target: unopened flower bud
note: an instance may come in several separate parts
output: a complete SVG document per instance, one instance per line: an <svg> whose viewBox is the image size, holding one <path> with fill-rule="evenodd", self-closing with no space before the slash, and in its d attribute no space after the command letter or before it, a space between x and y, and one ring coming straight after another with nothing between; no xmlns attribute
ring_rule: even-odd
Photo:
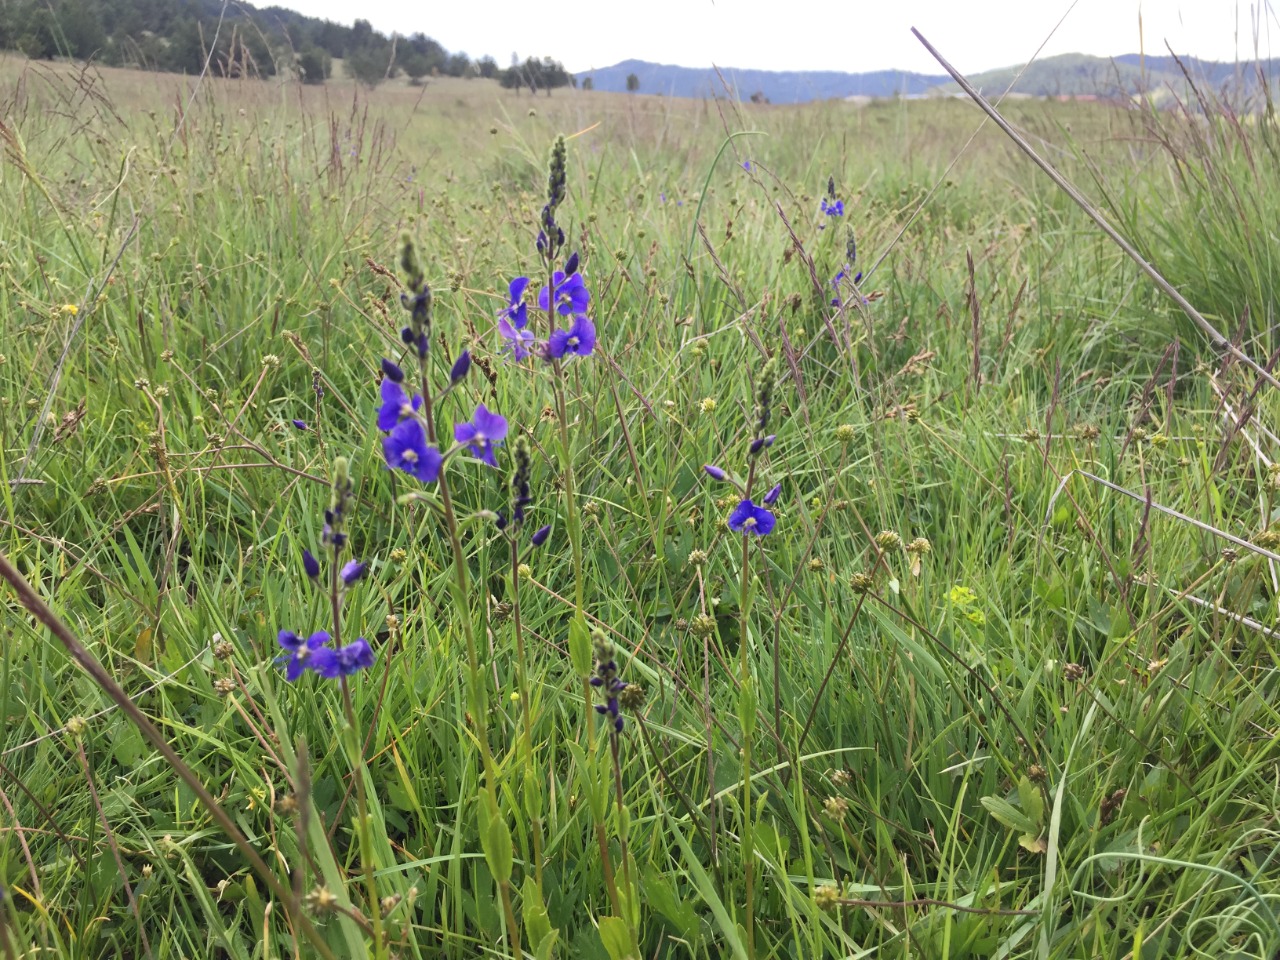
<svg viewBox="0 0 1280 960"><path fill-rule="evenodd" d="M401 383L404 379L404 371L396 364L387 358L381 358L381 369L386 377L396 383Z"/></svg>
<svg viewBox="0 0 1280 960"><path fill-rule="evenodd" d="M353 560L346 563L342 568L340 572L340 576L343 582L348 586L359 580L363 576L367 569L367 563L360 562Z"/></svg>
<svg viewBox="0 0 1280 960"><path fill-rule="evenodd" d="M531 538L531 544L535 547L539 547L546 542L551 532L551 525L544 525L535 532Z"/></svg>
<svg viewBox="0 0 1280 960"><path fill-rule="evenodd" d="M320 572L320 566L318 560L308 549L303 549L303 557L304 571L308 577L313 579L319 576Z"/></svg>
<svg viewBox="0 0 1280 960"><path fill-rule="evenodd" d="M723 481L727 480L727 473L722 469L717 466L710 464L706 464L703 469L709 476L718 481Z"/></svg>
<svg viewBox="0 0 1280 960"><path fill-rule="evenodd" d="M469 351L464 350L453 364L450 374L450 382L456 384L465 379L470 369L472 361L471 355Z"/></svg>

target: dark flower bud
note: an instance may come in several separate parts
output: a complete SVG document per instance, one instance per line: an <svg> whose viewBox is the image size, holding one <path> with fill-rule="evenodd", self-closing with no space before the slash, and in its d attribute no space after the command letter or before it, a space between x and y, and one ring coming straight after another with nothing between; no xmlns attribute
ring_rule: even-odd
<svg viewBox="0 0 1280 960"><path fill-rule="evenodd" d="M291 421L294 426L299 430L304 430L308 429L306 422L300 419L295 418Z"/></svg>
<svg viewBox="0 0 1280 960"><path fill-rule="evenodd" d="M405 326L401 331L401 340L407 345L411 346L414 344L415 338L413 331L411 327Z"/></svg>
<svg viewBox="0 0 1280 960"><path fill-rule="evenodd" d="M711 464L705 464L704 470L709 476L718 481L724 481L728 479L727 474L723 469Z"/></svg>
<svg viewBox="0 0 1280 960"><path fill-rule="evenodd" d="M782 490L781 483L778 483L767 492L763 499L764 506L772 506L780 497Z"/></svg>
<svg viewBox="0 0 1280 960"><path fill-rule="evenodd" d="M387 358L381 358L381 368L385 376L393 382L401 384L404 380L404 371L396 364ZM402 332L402 336L407 335L406 342L412 342L412 332L409 328L405 328Z"/></svg>
<svg viewBox="0 0 1280 960"><path fill-rule="evenodd" d="M564 267L564 274L571 277L573 273L577 272L579 264L579 254L575 251L569 258Z"/></svg>
<svg viewBox="0 0 1280 960"><path fill-rule="evenodd" d="M360 579L364 574L367 568L367 563L360 562L353 560L345 564L340 571L340 576L345 584L350 585Z"/></svg>
<svg viewBox="0 0 1280 960"><path fill-rule="evenodd" d="M305 548L302 553L303 559L304 570L307 576L313 579L319 576L320 572L320 566L318 561L312 553Z"/></svg>
<svg viewBox="0 0 1280 960"><path fill-rule="evenodd" d="M551 532L551 525L544 525L535 532L531 538L531 544L535 547L540 547L548 538Z"/></svg>
<svg viewBox="0 0 1280 960"><path fill-rule="evenodd" d="M469 351L464 350L453 364L450 374L450 382L455 385L465 379L470 369L472 361Z"/></svg>
<svg viewBox="0 0 1280 960"><path fill-rule="evenodd" d="M506 529L508 521L503 511L496 511L495 527L500 531Z"/></svg>

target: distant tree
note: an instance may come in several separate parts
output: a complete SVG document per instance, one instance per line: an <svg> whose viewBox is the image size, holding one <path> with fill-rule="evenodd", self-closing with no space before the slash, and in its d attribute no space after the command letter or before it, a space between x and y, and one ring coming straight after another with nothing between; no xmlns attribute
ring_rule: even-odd
<svg viewBox="0 0 1280 960"><path fill-rule="evenodd" d="M376 86L392 74L391 64L392 49L391 44L385 40L380 43L372 43L362 48L348 51L344 59L344 66L349 76L370 87Z"/></svg>
<svg viewBox="0 0 1280 960"><path fill-rule="evenodd" d="M504 88L517 89L528 87L533 94L544 89L549 97L553 88L571 85L573 78L561 63L549 57L538 59L529 56L523 63L515 63L501 75L500 82Z"/></svg>
<svg viewBox="0 0 1280 960"><path fill-rule="evenodd" d="M480 77L490 79L497 77L499 72L499 67L493 57L486 56L476 61L475 66Z"/></svg>
<svg viewBox="0 0 1280 960"><path fill-rule="evenodd" d="M462 77L471 74L472 63L470 57L465 53L455 53L447 57L442 71L445 75L453 77Z"/></svg>
<svg viewBox="0 0 1280 960"><path fill-rule="evenodd" d="M307 84L320 84L330 77L332 69L332 60L327 50L322 47L313 46L307 48L298 56L297 65L302 81Z"/></svg>
<svg viewBox="0 0 1280 960"><path fill-rule="evenodd" d="M769 98L761 91L756 91L750 95L750 102L754 104L766 104L770 103Z"/></svg>
<svg viewBox="0 0 1280 960"><path fill-rule="evenodd" d="M64 52L77 59L86 60L97 55L106 44L107 37L96 7L80 0L65 0L57 9L57 26L65 46Z"/></svg>
<svg viewBox="0 0 1280 960"><path fill-rule="evenodd" d="M18 26L14 31L14 46L27 57L33 59L53 59L59 52L56 18L48 7L33 5L25 10Z"/></svg>
<svg viewBox="0 0 1280 960"><path fill-rule="evenodd" d="M626 91L633 93L639 91L640 83L638 76L634 73L629 73L626 79Z"/></svg>
<svg viewBox="0 0 1280 960"><path fill-rule="evenodd" d="M581 86L584 91L590 91L594 89L594 82L592 77L587 77L582 80Z"/></svg>

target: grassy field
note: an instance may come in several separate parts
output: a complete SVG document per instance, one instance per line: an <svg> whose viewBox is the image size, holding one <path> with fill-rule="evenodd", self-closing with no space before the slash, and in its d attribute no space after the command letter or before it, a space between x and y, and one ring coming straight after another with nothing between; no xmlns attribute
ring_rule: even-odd
<svg viewBox="0 0 1280 960"><path fill-rule="evenodd" d="M212 796L202 796L6 586L0 671L0 931L8 957L1023 958L1268 958L1280 956L1280 735L1276 393L1230 352L1213 349L1130 261L968 104L947 101L769 107L570 92L532 99L466 80L365 91L38 66L0 59L0 552L151 721ZM1274 351L1276 160L1272 122L1018 101L1009 114L1246 354L1265 364ZM403 342L401 231L414 237L435 310L424 374L442 447L481 402L510 422L493 470L462 449L433 484L387 469L377 417L383 356L418 374ZM567 194L556 214L590 290L595 352L554 363L506 358L496 324L513 277L529 275L530 330L550 329L533 293L548 271L534 246L556 135L567 136ZM286 678L277 632L330 630L339 605L343 642L367 637L377 662L343 679ZM307 582L304 549L335 570L322 516L345 470L353 482L342 555L370 565L339 599ZM523 530L497 528L518 448L529 450L531 503ZM760 498L780 484L767 536L732 532L739 482ZM623 682L621 733L591 708L611 656ZM862 285L832 290L854 238ZM751 457L763 389L773 443ZM462 349L474 359L469 377L443 391ZM819 212L830 178L844 215ZM262 858L257 870L228 825Z"/></svg>

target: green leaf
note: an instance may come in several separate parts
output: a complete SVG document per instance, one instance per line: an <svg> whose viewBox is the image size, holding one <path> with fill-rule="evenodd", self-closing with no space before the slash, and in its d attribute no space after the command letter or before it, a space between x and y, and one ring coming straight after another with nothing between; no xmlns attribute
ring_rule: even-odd
<svg viewBox="0 0 1280 960"><path fill-rule="evenodd" d="M521 909L525 931L529 942L539 960L550 960L555 944L558 939L558 931L551 926L543 898L534 878L530 876L525 879L521 889Z"/></svg>
<svg viewBox="0 0 1280 960"><path fill-rule="evenodd" d="M572 666L576 674L581 677L588 677L592 671L592 649L590 632L584 617L578 613L570 623L569 630L569 649Z"/></svg>
<svg viewBox="0 0 1280 960"><path fill-rule="evenodd" d="M479 803L480 837L486 861L496 880L502 883L509 882L513 869L513 843L509 828L505 819L490 797L486 795Z"/></svg>
<svg viewBox="0 0 1280 960"><path fill-rule="evenodd" d="M994 797L983 797L980 802L992 817L1009 829L1023 833L1031 833L1037 829L1037 825L1024 813L1005 799Z"/></svg>
<svg viewBox="0 0 1280 960"><path fill-rule="evenodd" d="M623 919L616 917L602 917L598 922L599 933L606 950L612 960L635 960L636 955L632 949L632 941L629 929Z"/></svg>

